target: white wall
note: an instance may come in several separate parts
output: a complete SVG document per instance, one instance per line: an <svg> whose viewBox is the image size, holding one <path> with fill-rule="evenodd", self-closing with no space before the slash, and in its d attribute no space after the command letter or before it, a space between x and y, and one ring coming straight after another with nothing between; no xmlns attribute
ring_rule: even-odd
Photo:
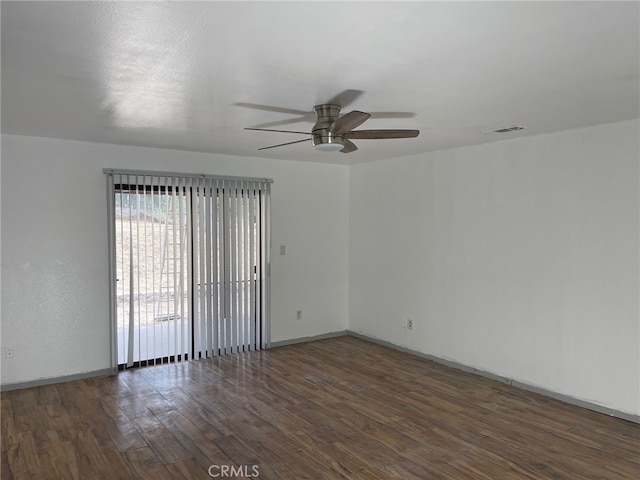
<svg viewBox="0 0 640 480"><path fill-rule="evenodd" d="M13 346L15 353L14 359L2 359L2 384L22 383L44 378L53 378L109 368L108 271L106 181L102 169L106 167L273 178L272 199L272 341L311 336L346 329L348 308L348 168L343 166L225 156L8 135L2 135L2 315L1 346ZM286 245L286 256L278 256L279 244ZM296 320L297 309L303 309L303 321Z"/></svg>
<svg viewBox="0 0 640 480"><path fill-rule="evenodd" d="M405 347L631 414L640 414L639 215L639 121L635 120L437 152L431 154L357 165L350 168L350 300L349 329ZM413 332L401 327L402 316L414 319Z"/></svg>

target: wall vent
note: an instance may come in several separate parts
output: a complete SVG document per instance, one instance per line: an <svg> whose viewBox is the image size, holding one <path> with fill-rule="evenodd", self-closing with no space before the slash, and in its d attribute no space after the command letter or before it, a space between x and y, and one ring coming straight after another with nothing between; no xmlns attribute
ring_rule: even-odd
<svg viewBox="0 0 640 480"><path fill-rule="evenodd" d="M518 125L513 125L513 126L501 128L485 133L506 133L525 129L526 127Z"/></svg>

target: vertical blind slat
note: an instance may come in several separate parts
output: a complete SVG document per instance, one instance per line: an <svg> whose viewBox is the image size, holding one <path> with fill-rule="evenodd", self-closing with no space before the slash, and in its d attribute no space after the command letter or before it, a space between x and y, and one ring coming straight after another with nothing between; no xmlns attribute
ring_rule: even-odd
<svg viewBox="0 0 640 480"><path fill-rule="evenodd" d="M250 243L250 264L252 269L250 277L250 285L249 289L250 293L250 313L248 323L249 321L250 336L253 340L255 336L255 310L256 294L255 290L256 286L257 265L256 256L256 243L255 239L256 231L256 219L255 185L251 190L249 199L250 209L250 218L251 228L249 245ZM250 348L250 349L254 349L254 342L252 342Z"/></svg>
<svg viewBox="0 0 640 480"><path fill-rule="evenodd" d="M263 341L261 343L263 349L270 348L271 338L271 320L270 316L271 304L271 265L270 254L271 232L270 221L271 223L271 207L270 184L267 183L262 193L265 199L265 221L263 227L265 231L265 237L262 243L266 247L262 249L265 253L265 272L266 276L265 285L264 316L262 320L262 329L264 333Z"/></svg>
<svg viewBox="0 0 640 480"><path fill-rule="evenodd" d="M227 239L225 225L226 216L226 211L225 182L221 181L219 187L218 197L220 205L219 205L218 240L218 255L220 274L220 279L219 286L220 292L219 299L219 324L220 332L219 336L220 342L220 354L227 354L227 331L226 327L227 309L227 287L226 280L228 277L227 271L226 250L226 245Z"/></svg>
<svg viewBox="0 0 640 480"><path fill-rule="evenodd" d="M243 252L244 214L244 207L242 199L243 186L242 182L238 182L236 197L237 208L236 213L236 240L237 276L236 286L237 308L236 320L237 336L236 344L239 351L243 350L244 341L243 334L243 326L244 310L243 306L244 290L244 271Z"/></svg>
<svg viewBox="0 0 640 480"><path fill-rule="evenodd" d="M134 344L134 331L135 325L133 321L135 313L134 294L134 266L133 261L134 257L133 246L133 216L129 215L129 223L128 227L129 231L129 292L129 306L128 329L128 347L127 366L133 366ZM128 197L129 206L129 210L131 209L132 201L130 193Z"/></svg>
<svg viewBox="0 0 640 480"><path fill-rule="evenodd" d="M212 275L213 255L212 240L213 236L211 233L213 228L212 224L213 202L211 181L206 181L205 193L207 210L206 215L206 294L207 311L206 314L206 344L204 349L206 353L205 356L208 357L212 356L213 320L213 282Z"/></svg>
<svg viewBox="0 0 640 480"><path fill-rule="evenodd" d="M232 266L231 273L231 319L238 319L238 276L237 251L238 247L237 236L237 228L238 224L237 220L238 214L237 187L235 184L231 190L231 213L230 217L231 237L230 245L231 249ZM238 338L238 326L236 321L232 321L232 341L231 348L233 353L237 352Z"/></svg>
<svg viewBox="0 0 640 480"><path fill-rule="evenodd" d="M263 293L260 304L262 312L260 320L260 325L261 339L260 343L261 349L269 348L270 340L269 316L270 304L270 253L268 249L262 249L262 273L264 277L261 285ZM261 240L261 244L269 244L270 230L269 231L270 213L270 195L267 194L270 185L266 185L266 189L261 192L262 215L261 226L262 233Z"/></svg>
<svg viewBox="0 0 640 480"><path fill-rule="evenodd" d="M173 238L171 246L172 254L171 267L173 282L173 299L171 303L171 312L169 317L172 321L167 321L169 339L168 346L169 350L168 360L172 358L177 359L178 349L179 304L181 295L182 273L179 266L182 250L180 242L181 220L179 216L179 208L181 200L179 186L179 178L172 178L173 201L172 206L172 234Z"/></svg>
<svg viewBox="0 0 640 480"><path fill-rule="evenodd" d="M198 291L200 303L199 322L200 320L199 349L198 354L201 355L206 346L206 265L205 267L206 257L205 230L206 230L205 217L205 211L206 207L204 189L204 182L199 179L198 196L198 216L199 236L198 245L199 267L199 286Z"/></svg>
<svg viewBox="0 0 640 480"><path fill-rule="evenodd" d="M139 204L138 211L142 225L138 224L138 243L142 244L142 248L145 252L149 249L147 231L147 211L148 211L146 190L143 187L140 192L138 203ZM142 284L138 288L138 300L140 297L142 291L147 292L148 290L148 275L146 274L148 270L148 256L144 255L141 259L139 254L139 257L138 263L142 262L142 268L138 277L140 283L140 278L142 278ZM142 331L138 327L138 334L140 338L139 345L138 355L141 356L141 347L143 344L148 345L149 341L149 329L147 328ZM146 182L146 177L142 176L142 185L144 186ZM139 319L143 316L141 311ZM144 339L141 337L144 331ZM140 306L141 301L138 301L138 305ZM143 210L141 215L139 210Z"/></svg>
<svg viewBox="0 0 640 480"><path fill-rule="evenodd" d="M193 191L193 177L185 180L188 182L186 211L187 217L186 217L187 263L187 270L186 274L187 282L187 291L190 295L188 306L187 330L188 334L187 345L188 358L193 360L195 350L193 341L195 317L194 305L192 293L194 290L194 271L193 267L194 263L193 238L193 224L194 220L192 207L195 202Z"/></svg>
<svg viewBox="0 0 640 480"><path fill-rule="evenodd" d="M151 177L149 182L152 187L150 191L151 213L153 221L151 223L151 248L154 253L157 247L156 235L160 232L156 227L155 214L155 209L156 199L159 200L155 195L153 187L159 179ZM156 292L157 285L156 280L156 276L159 272L156 268L156 262L152 260L151 264L152 288L152 292ZM154 294L151 307L153 319L157 318L158 313L157 310L157 302ZM155 346L156 338L156 333L155 328L151 330L150 340ZM156 362L155 354L151 360L151 361L154 366Z"/></svg>
<svg viewBox="0 0 640 480"><path fill-rule="evenodd" d="M176 326L179 327L179 340L176 347L176 360L183 360L185 352L185 311L184 307L185 293L185 261L184 257L186 253L185 222L185 185L186 179L182 178L179 182L179 209L178 213L179 221L179 241L180 249L179 262L180 282L178 312L176 319Z"/></svg>
<svg viewBox="0 0 640 480"><path fill-rule="evenodd" d="M248 204L247 199L248 191L248 187L246 183L242 182L242 197L243 214L241 218L242 226L242 253L241 257L242 261L242 314L240 321L242 329L242 351L248 350L249 341L247 320L248 318L248 281L249 277L248 246Z"/></svg>
<svg viewBox="0 0 640 480"><path fill-rule="evenodd" d="M223 193L224 202L223 209L224 214L223 223L223 230L224 248L225 276L223 281L224 287L224 301L225 305L224 314L224 326L225 330L224 335L224 353L231 353L230 347L231 345L231 331L229 321L231 304L230 297L230 285L231 267L229 239L230 237L229 225L230 211L230 200L229 185L225 182Z"/></svg>
<svg viewBox="0 0 640 480"><path fill-rule="evenodd" d="M212 329L213 333L212 344L212 355L216 357L219 353L220 322L219 307L219 297L220 293L219 284L219 231L219 192L218 179L212 180L212 200L213 204L212 215L212 247L215 254L212 263L212 297L213 303L212 308L213 312L212 321Z"/></svg>

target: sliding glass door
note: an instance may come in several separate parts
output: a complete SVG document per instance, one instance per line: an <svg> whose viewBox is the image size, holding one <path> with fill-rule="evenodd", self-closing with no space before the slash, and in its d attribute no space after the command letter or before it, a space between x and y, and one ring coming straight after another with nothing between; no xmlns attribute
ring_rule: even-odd
<svg viewBox="0 0 640 480"><path fill-rule="evenodd" d="M112 299L114 331L113 355L118 366L128 367L212 356L269 347L269 182L260 180L178 176L106 171L109 175L112 264Z"/></svg>

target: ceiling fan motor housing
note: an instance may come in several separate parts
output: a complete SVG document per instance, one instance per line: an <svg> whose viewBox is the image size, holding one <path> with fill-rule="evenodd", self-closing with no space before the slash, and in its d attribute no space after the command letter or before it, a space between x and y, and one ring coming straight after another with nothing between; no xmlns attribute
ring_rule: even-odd
<svg viewBox="0 0 640 480"><path fill-rule="evenodd" d="M312 129L312 144L316 149L329 151L336 150L340 150L344 145L344 136L335 134L331 130L332 124L338 119L341 106L332 104L314 105L314 110L318 119Z"/></svg>

